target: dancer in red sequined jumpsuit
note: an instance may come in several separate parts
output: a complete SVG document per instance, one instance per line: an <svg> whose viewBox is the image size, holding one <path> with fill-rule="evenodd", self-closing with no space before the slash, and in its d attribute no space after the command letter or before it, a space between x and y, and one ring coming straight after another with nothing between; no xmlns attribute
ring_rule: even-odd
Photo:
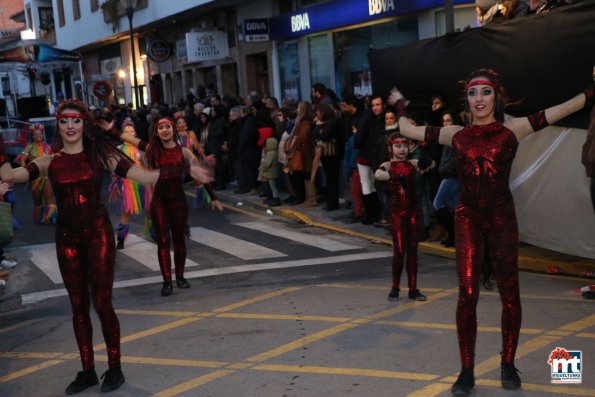
<svg viewBox="0 0 595 397"><path fill-rule="evenodd" d="M159 186L169 176L157 170L149 171L136 166L105 138L104 132L112 128L107 121L94 122L85 104L76 100L68 100L61 103L57 110L58 131L54 145L54 154L36 159L24 167L12 169L4 153L0 154L0 179L12 182L25 182L41 176L48 176L56 195L59 210L56 228L56 247L60 271L72 305L74 331L79 348L83 369L66 390L66 394L78 393L98 383L94 362L90 305L92 301L100 321L106 345L109 369L105 372L101 392L116 390L125 381L120 366L120 331L119 322L112 305L112 293L115 263L115 243L113 230L108 213L101 200L101 186L105 167L123 177L132 179L144 184L155 183ZM206 179L206 172L196 165L193 169L193 176Z"/></svg>
<svg viewBox="0 0 595 397"><path fill-rule="evenodd" d="M456 152L457 170L460 182L460 200L455 215L456 256L459 285L459 295L456 318L462 370L451 391L456 395L467 395L474 386L474 354L477 329L476 308L479 295L479 281L484 252L487 251L494 269L497 284L503 307L501 321L502 336L501 383L505 389L518 389L522 384L514 364L522 317L519 291L518 270L518 230L513 200L509 187L509 176L511 167L520 139L583 108L585 104L593 101L594 87L590 88L570 100L527 117L509 119L504 122L504 93L496 73L490 70L482 69L471 74L466 83L466 110L472 114L472 124L466 127L459 126L435 127L415 127L404 117L406 102L399 90L393 89L389 103L395 103L400 113L399 123L402 134L413 139L430 141L452 146Z"/></svg>
<svg viewBox="0 0 595 397"><path fill-rule="evenodd" d="M159 169L168 175L167 182L156 186L152 198L150 209L151 218L155 230L158 249L158 259L162 275L164 280L161 292L162 296L169 296L173 291L171 265L170 246L173 241L174 248L174 259L176 283L179 288L189 288L190 284L184 277L184 272L186 257L186 239L189 234L187 222L188 216L188 207L183 187L184 178L188 165L195 160L194 156L188 148L181 146L179 137L172 119L168 117L161 117L157 121L151 140L148 144L128 134L122 134L121 139L138 146L141 150L145 150L149 168ZM211 197L213 207L222 211L222 207L209 183L204 185Z"/></svg>
<svg viewBox="0 0 595 397"><path fill-rule="evenodd" d="M425 301L426 297L417 288L417 276L418 260L417 256L419 221L419 208L415 191L418 160L408 160L409 148L409 140L397 133L393 133L388 139L391 161L382 163L375 173L375 179L381 181L389 181L389 188L391 199L391 228L393 243L392 276L392 287L388 297L389 301L397 301L399 297L399 286L405 255L407 256L406 263L406 269L408 278L409 298L420 301ZM433 162L423 159L426 169L432 168Z"/></svg>

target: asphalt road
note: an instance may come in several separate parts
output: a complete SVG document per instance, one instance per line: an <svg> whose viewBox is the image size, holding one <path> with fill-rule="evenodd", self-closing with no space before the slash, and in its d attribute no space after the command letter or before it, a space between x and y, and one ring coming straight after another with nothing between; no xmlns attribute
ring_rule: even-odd
<svg viewBox="0 0 595 397"><path fill-rule="evenodd" d="M387 302L390 283L390 247L293 222L240 207L227 207L223 214L194 209L189 220L194 240L188 241L188 260L186 274L192 285L187 291L175 288L172 297L160 297L160 272L154 268L156 245L142 237L142 217L135 217L125 251L118 252L114 302L122 328L122 363L127 382L113 396L421 396L447 396L460 366L454 320L457 292L454 261L420 254L419 288L429 296L427 302L414 302L404 298L397 302ZM585 285L585 280L522 272L521 285L524 318L516 365L522 371L523 389L505 392L499 386L500 306L497 292L482 291L478 309L479 332L476 353L476 396L595 396L595 379L590 363L595 355L595 316L592 302L582 299L574 290ZM17 186L17 215L22 224L6 254L19 262L0 301L0 396L59 396L81 367L71 325L70 307L55 268L52 249L53 227L33 225L29 220L31 210L27 193ZM582 352L582 384L553 384L548 359L555 347ZM99 375L107 368L105 350L97 317L93 315L97 369ZM80 394L86 396L99 394L98 386ZM112 220L117 223L117 209L111 205Z"/></svg>

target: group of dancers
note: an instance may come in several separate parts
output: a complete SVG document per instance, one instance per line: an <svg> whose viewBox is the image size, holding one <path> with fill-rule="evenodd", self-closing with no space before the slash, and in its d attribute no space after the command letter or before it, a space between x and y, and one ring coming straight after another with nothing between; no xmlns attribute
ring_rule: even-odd
<svg viewBox="0 0 595 397"><path fill-rule="evenodd" d="M173 292L169 246L173 240L176 283L180 289L190 286L184 275L188 209L182 185L186 174L209 187L208 170L200 166L193 153L180 139L173 119L163 116L156 121L150 142L143 142L125 127L119 139L145 152L147 166L141 166L132 147L119 150L106 136L114 125L105 120L93 118L85 104L77 100L66 100L58 107L56 115L58 130L53 143L53 153L40 156L18 168L12 168L4 151L0 152L0 178L5 182L21 183L47 177L55 195L58 212L56 223L56 248L60 271L72 305L73 325L83 367L66 389L66 394L78 393L98 383L94 359L90 305L92 301L100 320L108 356L108 370L104 373L101 393L118 389L125 382L120 360L120 326L112 304L116 240L107 210L100 199L104 167L127 180L154 186L150 207L150 216L155 228L159 262L164 281L161 292L165 297ZM390 136L391 161L381 165L376 174L379 179L388 180L392 196L392 229L394 245L392 297L398 299L400 277L405 255L410 299L426 300L417 288L417 207L413 185L415 172L423 172L434 165L430 161L408 161L408 139L436 142L454 147L461 186L460 202L455 214L457 266L459 291L456 319L462 369L451 391L456 395L467 395L474 386L474 354L477 329L476 309L479 293L479 280L484 253L489 252L503 306L501 379L504 389L518 389L521 384L514 362L521 322L517 256L518 234L514 206L508 182L511 165L521 138L593 103L595 90L593 86L568 101L527 117L503 120L505 101L504 91L495 72L484 69L472 73L465 85L467 111L473 116L469 126L415 127L406 116L406 100L397 89L392 90L390 99L398 109L400 134ZM142 204L129 202L121 208L131 215ZM127 214L118 227L118 242L124 237Z"/></svg>

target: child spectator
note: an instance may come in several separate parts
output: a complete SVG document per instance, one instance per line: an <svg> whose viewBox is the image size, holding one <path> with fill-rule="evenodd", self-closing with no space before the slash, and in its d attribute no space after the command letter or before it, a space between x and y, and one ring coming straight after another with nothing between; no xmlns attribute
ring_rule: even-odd
<svg viewBox="0 0 595 397"><path fill-rule="evenodd" d="M279 197L279 193L276 185L278 176L278 141L273 137L268 137L265 142L264 157L261 165L262 169L262 176L267 179L271 192L272 197L267 200L266 204L271 207L280 206L281 202Z"/></svg>

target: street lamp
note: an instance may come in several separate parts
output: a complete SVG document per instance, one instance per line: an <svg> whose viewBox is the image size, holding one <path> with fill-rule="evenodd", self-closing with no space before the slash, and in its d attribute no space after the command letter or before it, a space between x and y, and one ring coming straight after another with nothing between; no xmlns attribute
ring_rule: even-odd
<svg viewBox="0 0 595 397"><path fill-rule="evenodd" d="M128 18L129 24L130 39L131 45L132 58L133 76L134 88L135 104L137 109L141 108L140 107L139 101L138 84L137 77L136 60L134 38L134 34L132 22L135 8L138 0L126 0L127 5L126 10L126 14Z"/></svg>

